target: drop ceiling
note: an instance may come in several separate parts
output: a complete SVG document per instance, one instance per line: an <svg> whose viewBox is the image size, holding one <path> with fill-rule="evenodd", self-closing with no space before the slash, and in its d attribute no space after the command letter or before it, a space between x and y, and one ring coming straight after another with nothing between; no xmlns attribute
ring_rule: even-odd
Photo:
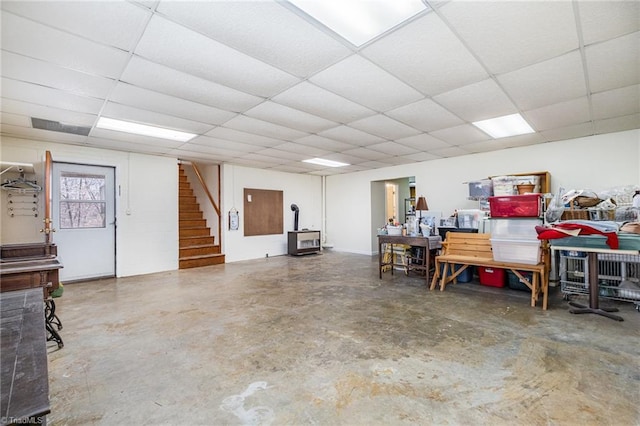
<svg viewBox="0 0 640 426"><path fill-rule="evenodd" d="M167 156L204 163L225 163L287 172L323 175L352 172L640 128L640 1L425 1L426 11L360 47L353 46L285 1L108 1L80 2L1 1L2 44L1 133L5 136ZM95 128L101 116L195 133L199 136L185 143ZM470 123L520 112L536 133L494 140ZM34 128L31 118L60 122L48 128L89 127L88 136ZM330 168L301 162L314 156L350 164L341 168Z"/></svg>

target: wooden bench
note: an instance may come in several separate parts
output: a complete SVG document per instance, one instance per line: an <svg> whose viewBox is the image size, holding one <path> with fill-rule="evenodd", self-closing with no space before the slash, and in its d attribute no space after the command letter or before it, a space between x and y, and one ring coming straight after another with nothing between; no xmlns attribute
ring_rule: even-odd
<svg viewBox="0 0 640 426"><path fill-rule="evenodd" d="M457 278L468 266L476 266L507 269L512 271L520 280L524 284L531 289L531 306L535 307L540 294L543 294L542 309L547 310L548 290L548 277L549 273L548 258L546 247L542 250L543 254L541 262L535 265L494 261L490 238L490 234L483 234L448 232L445 240L442 244L444 249L443 253L435 257L435 272L430 286L430 290L434 289L440 279L440 290L444 291L446 284L450 282L457 283ZM524 277L521 271L533 272L531 280ZM456 271L454 265L460 265Z"/></svg>

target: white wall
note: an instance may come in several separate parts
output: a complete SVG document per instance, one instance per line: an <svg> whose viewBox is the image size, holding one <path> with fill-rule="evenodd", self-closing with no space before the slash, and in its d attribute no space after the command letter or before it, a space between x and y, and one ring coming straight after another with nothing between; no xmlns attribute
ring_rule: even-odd
<svg viewBox="0 0 640 426"><path fill-rule="evenodd" d="M622 132L595 136L458 157L442 159L420 163L326 177L327 241L333 244L335 250L366 254L374 254L378 249L370 236L381 223L372 223L370 214L363 212L362 206L371 206L371 182L415 175L416 181L416 194L424 195L427 199L430 210L441 211L447 215L456 209L477 208L477 202L467 200L468 188L464 183L497 175L546 171L550 172L552 192L556 193L560 185L566 189L591 189L597 192L623 185L640 185L640 130Z"/></svg>
<svg viewBox="0 0 640 426"><path fill-rule="evenodd" d="M51 152L54 161L116 167L116 216L117 220L116 243L116 276L128 276L177 269L178 261L178 219L177 204L178 184L176 159L93 148L82 146L59 144L3 137L1 141L0 160L35 164L37 182L44 182L44 157L47 150ZM3 204L1 213L0 234L2 244L33 242L43 242L45 237L38 232L43 226L42 215L37 218L21 217L19 221L8 217ZM44 194L40 193L40 203L44 212ZM51 237L55 244L55 232ZM2 194L3 203L6 196Z"/></svg>
<svg viewBox="0 0 640 426"><path fill-rule="evenodd" d="M222 168L223 189L222 193L223 229L223 249L226 261L231 262L250 259L263 258L287 253L287 232L293 230L294 222L294 214L289 207L295 203L299 208L299 229L306 228L316 230L321 230L322 210L321 200L322 190L321 186L322 181L320 176L294 174L265 170L261 170L224 164ZM245 188L250 188L283 191L283 209L284 227L283 234L244 237L243 197ZM240 225L239 230L235 231L228 230L228 213L232 207L239 211L240 219Z"/></svg>

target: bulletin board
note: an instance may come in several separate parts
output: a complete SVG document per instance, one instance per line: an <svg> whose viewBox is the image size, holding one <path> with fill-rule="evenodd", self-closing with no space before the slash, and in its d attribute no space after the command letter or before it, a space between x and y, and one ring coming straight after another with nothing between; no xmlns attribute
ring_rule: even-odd
<svg viewBox="0 0 640 426"><path fill-rule="evenodd" d="M246 188L244 188L244 236L283 234L283 191Z"/></svg>

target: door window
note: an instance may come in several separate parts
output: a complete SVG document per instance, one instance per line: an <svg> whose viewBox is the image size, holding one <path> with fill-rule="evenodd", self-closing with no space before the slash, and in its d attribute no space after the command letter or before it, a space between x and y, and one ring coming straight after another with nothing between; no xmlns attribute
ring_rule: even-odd
<svg viewBox="0 0 640 426"><path fill-rule="evenodd" d="M85 174L77 173L63 172L60 176L59 188L60 194L59 200L60 214L60 228L65 229L90 228L106 228L106 177L102 175Z"/></svg>

